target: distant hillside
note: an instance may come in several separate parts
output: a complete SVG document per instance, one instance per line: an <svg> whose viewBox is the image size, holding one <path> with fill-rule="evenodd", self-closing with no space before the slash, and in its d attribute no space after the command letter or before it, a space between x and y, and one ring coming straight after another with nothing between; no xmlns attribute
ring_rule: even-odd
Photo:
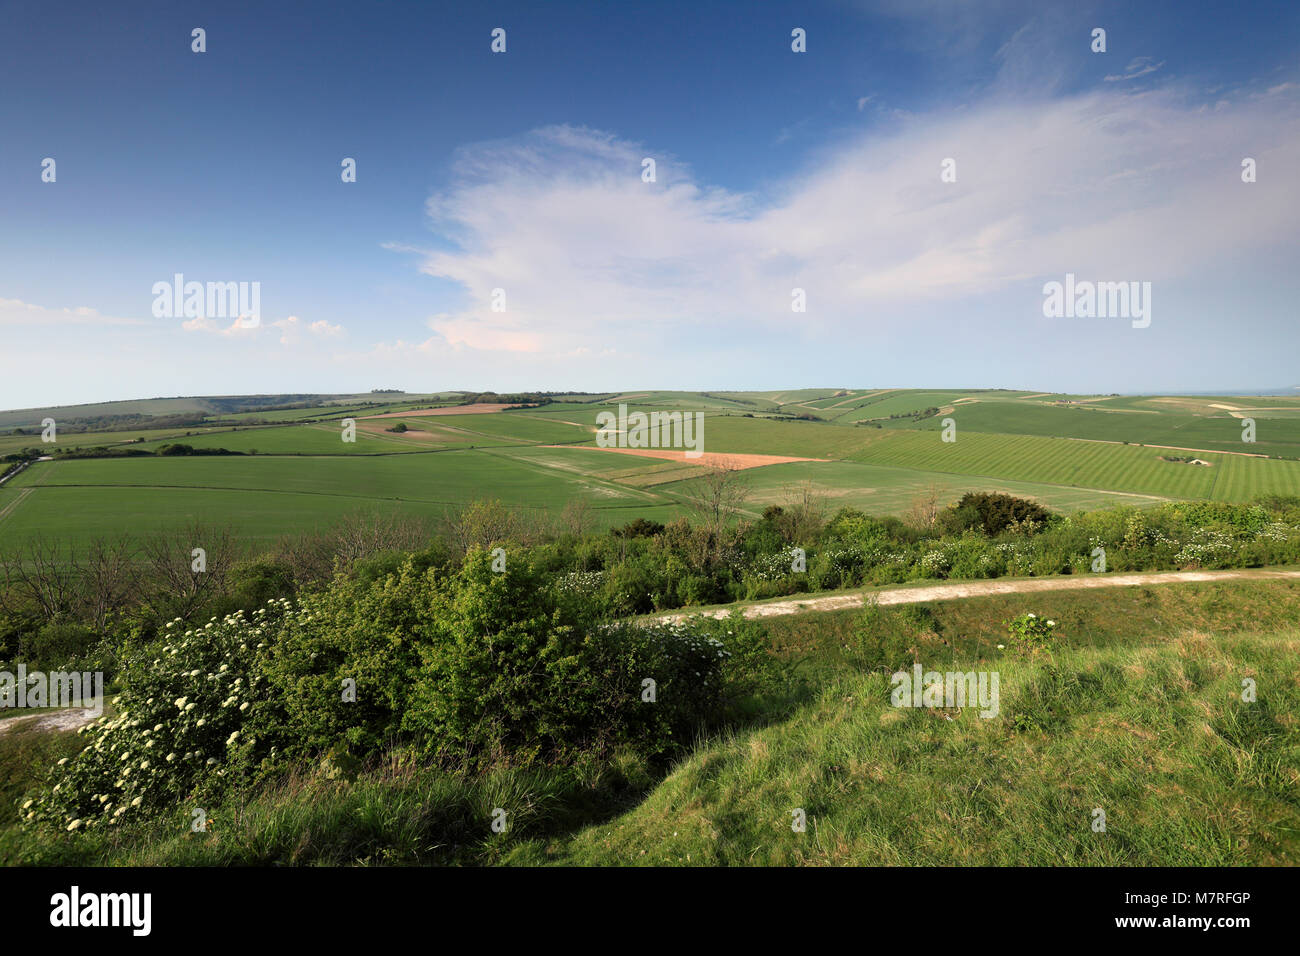
<svg viewBox="0 0 1300 956"><path fill-rule="evenodd" d="M52 417L60 424L100 423L145 418L192 416L198 421L208 416L218 416L298 406L303 407L361 400L392 400L409 397L403 392L327 394L281 394L158 398L0 411L0 429L38 426L43 418Z"/></svg>

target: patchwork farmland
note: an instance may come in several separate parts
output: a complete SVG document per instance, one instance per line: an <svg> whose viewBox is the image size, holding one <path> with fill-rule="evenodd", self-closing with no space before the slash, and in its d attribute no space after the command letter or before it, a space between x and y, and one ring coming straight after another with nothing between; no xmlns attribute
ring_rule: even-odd
<svg viewBox="0 0 1300 956"><path fill-rule="evenodd" d="M902 514L921 493L936 489L945 505L968 491L1001 491L1062 511L1187 499L1244 502L1262 494L1300 494L1300 396L1080 396L1004 390L811 389L792 392L691 392L647 391L484 403L456 393L371 396L299 396L158 400L0 413L0 453L43 457L0 486L0 537L13 544L44 534L75 545L96 536L134 534L185 521L225 521L252 543L325 527L358 510L429 519L479 499L496 498L541 515L583 500L599 526L622 525L637 517L662 521L680 515L710 466L729 456L772 456L772 462L745 469L749 498L739 513L752 518L797 487L810 487L832 502L881 515ZM596 447L596 417L621 405L634 412L702 412L706 459L697 462L618 454ZM41 441L42 420L57 422L54 442ZM1254 419L1254 442L1243 440L1246 419ZM162 454L179 444L193 453ZM130 423L99 424L114 415Z"/></svg>

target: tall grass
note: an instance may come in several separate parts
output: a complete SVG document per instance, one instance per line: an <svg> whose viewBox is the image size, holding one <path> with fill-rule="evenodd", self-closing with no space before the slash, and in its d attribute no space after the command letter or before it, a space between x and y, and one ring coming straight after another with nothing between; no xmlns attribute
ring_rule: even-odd
<svg viewBox="0 0 1300 956"><path fill-rule="evenodd" d="M551 849L555 860L579 864L828 865L1279 865L1300 859L1300 747L1297 633L1221 635L1193 632L1148 647L1065 650L1035 662L1002 657L988 664L1001 674L1002 714L986 721L969 708L960 713L895 709L888 702L886 675L843 675L829 682L818 699L784 723L714 741L683 762L638 809L611 823L589 828ZM1240 700L1245 676L1258 682L1258 702ZM792 832L792 809L807 812L807 832ZM1106 832L1093 831L1096 809L1105 811Z"/></svg>

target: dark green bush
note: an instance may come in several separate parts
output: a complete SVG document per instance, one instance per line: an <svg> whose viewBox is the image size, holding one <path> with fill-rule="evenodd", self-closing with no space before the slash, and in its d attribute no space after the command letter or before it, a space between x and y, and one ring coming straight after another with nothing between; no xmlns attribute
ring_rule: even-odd
<svg viewBox="0 0 1300 956"><path fill-rule="evenodd" d="M638 517L624 527L611 529L611 534L617 537L628 538L654 537L662 533L665 527L662 523Z"/></svg>
<svg viewBox="0 0 1300 956"><path fill-rule="evenodd" d="M73 622L52 622L24 634L19 643L19 658L25 662L29 668L57 669L69 667L78 667L90 657L102 638L93 628Z"/></svg>
<svg viewBox="0 0 1300 956"><path fill-rule="evenodd" d="M231 570L229 583L231 594L238 608L251 612L275 598L290 598L294 596L296 587L293 571L288 564L267 558L238 563Z"/></svg>
<svg viewBox="0 0 1300 956"><path fill-rule="evenodd" d="M266 652L265 674L275 707L268 710L257 736L276 740L287 754L331 752L342 745L363 756L401 742L444 764L461 767L565 761L577 754L624 746L649 757L668 753L708 719L717 719L726 702L757 672L755 625L748 624L722 639L723 622L665 626L606 622L608 609L598 601L546 586L546 580L525 563L511 562L505 572L493 572L491 554L472 551L454 574L432 568L420 572L411 560L380 582L340 579L324 594L306 598L299 613L288 615ZM641 680L655 680L658 706L643 705ZM344 699L347 686L355 686L355 697Z"/></svg>
<svg viewBox="0 0 1300 956"><path fill-rule="evenodd" d="M949 533L959 534L964 531L977 529L989 536L994 536L1014 525L1036 528L1045 527L1051 520L1053 514L1034 502L999 493L981 492L968 492L958 502L940 515L940 525Z"/></svg>

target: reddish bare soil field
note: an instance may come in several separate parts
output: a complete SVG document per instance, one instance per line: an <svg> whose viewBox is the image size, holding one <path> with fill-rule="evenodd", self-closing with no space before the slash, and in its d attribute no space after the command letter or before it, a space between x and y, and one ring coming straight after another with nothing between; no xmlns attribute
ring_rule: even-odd
<svg viewBox="0 0 1300 956"><path fill-rule="evenodd" d="M704 453L698 457L689 458L684 450L672 449L650 449L604 448L597 446L548 445L540 447L563 448L602 452L610 452L675 461L707 467L725 467L734 470L742 470L776 464L809 461L827 461L823 459L753 454Z"/></svg>

